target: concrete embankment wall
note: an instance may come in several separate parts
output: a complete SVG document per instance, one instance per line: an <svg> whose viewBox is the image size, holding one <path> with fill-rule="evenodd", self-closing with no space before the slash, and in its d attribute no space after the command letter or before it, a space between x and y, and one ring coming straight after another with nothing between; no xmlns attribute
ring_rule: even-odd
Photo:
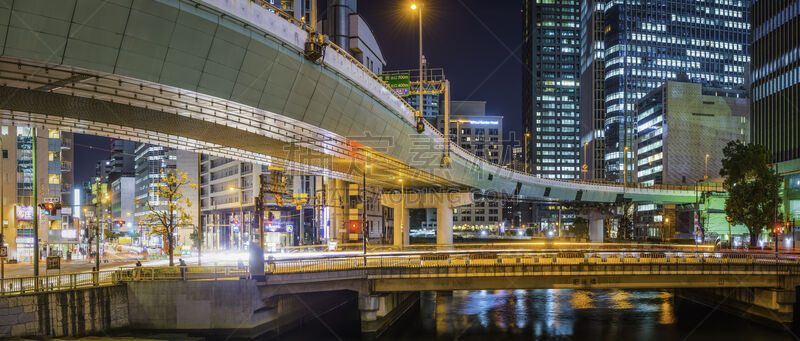
<svg viewBox="0 0 800 341"><path fill-rule="evenodd" d="M800 322L795 313L798 307L796 300L796 288L716 288L714 289L680 289L675 291L679 298L702 304L766 325L782 329L782 325L796 331L800 331Z"/></svg>
<svg viewBox="0 0 800 341"><path fill-rule="evenodd" d="M128 296L125 286L112 286L80 289L54 292L30 294L7 297L0 297L0 338L29 336L30 337L54 337L99 334L113 329L124 328L128 326Z"/></svg>
<svg viewBox="0 0 800 341"><path fill-rule="evenodd" d="M339 305L349 297L353 300L357 299L356 292L325 292L294 294L264 297L255 281L248 280L236 281L190 281L134 282L128 283L128 289L130 313L130 328L140 330L197 332L207 335L218 335L226 337L245 338L279 334L303 323L308 319L314 318L315 314L329 310Z"/></svg>

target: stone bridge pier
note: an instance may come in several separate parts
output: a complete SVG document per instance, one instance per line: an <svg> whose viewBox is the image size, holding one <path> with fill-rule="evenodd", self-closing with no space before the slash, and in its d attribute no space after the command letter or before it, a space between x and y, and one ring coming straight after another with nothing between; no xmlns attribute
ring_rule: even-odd
<svg viewBox="0 0 800 341"><path fill-rule="evenodd" d="M394 246L404 246L409 244L409 226L410 222L409 213L409 209L432 208L436 208L437 222L436 240L438 244L452 244L453 240L453 208L470 205L474 202L473 193L465 192L408 192L406 193L399 193L383 194L381 198L381 204L394 210L393 228L394 242Z"/></svg>

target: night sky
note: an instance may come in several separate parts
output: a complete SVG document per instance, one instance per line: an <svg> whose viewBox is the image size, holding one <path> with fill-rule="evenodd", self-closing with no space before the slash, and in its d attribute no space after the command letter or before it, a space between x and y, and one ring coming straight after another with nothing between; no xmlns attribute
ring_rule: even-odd
<svg viewBox="0 0 800 341"><path fill-rule="evenodd" d="M423 50L430 67L444 68L445 75L451 82L452 100L479 100L487 102L487 114L504 116L504 130L507 138L510 130L520 131L521 119L521 78L522 18L520 1L512 0L493 1L479 0L427 0L425 4L423 16ZM386 70L418 68L418 23L416 15L409 9L409 1L370 0L358 2L358 10L374 31L387 63ZM80 185L94 175L96 162L108 157L110 138L76 134L75 143L75 184ZM86 146L93 146L101 149L93 149Z"/></svg>
<svg viewBox="0 0 800 341"><path fill-rule="evenodd" d="M423 51L431 68L443 67L446 77L450 80L453 93L451 100L481 100L487 102L487 114L504 116L504 128L506 135L511 128L520 132L521 121L522 19L521 2L517 0L488 1L484 0L427 0L423 11ZM418 19L409 8L410 0L392 1L371 1L358 1L358 10L374 31L387 63L386 70L418 68Z"/></svg>

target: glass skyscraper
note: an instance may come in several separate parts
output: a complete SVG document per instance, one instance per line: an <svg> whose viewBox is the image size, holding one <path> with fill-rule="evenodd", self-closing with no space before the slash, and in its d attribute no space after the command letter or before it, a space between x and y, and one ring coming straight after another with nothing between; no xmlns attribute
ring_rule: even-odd
<svg viewBox="0 0 800 341"><path fill-rule="evenodd" d="M580 62L581 67L580 114L580 127L582 155L581 164L581 178L587 180L605 179L605 159L604 124L605 120L604 71L604 33L605 29L604 16L605 0L582 0L580 10L581 21L580 26L581 55Z"/></svg>
<svg viewBox="0 0 800 341"><path fill-rule="evenodd" d="M580 52L579 23L580 0L552 0L548 1L524 0L523 5L523 106L522 111L524 144L528 171L545 178L566 179L578 179L580 174L579 101L580 94L579 65Z"/></svg>
<svg viewBox="0 0 800 341"><path fill-rule="evenodd" d="M612 0L607 2L604 11L605 32L604 39L605 80L604 89L606 114L605 121L605 151L606 177L611 180L622 181L635 181L636 134L638 122L635 105L639 99L668 80L681 80L703 84L706 89L715 89L716 94L744 98L748 92L746 76L750 59L750 25L749 2L745 0L672 0L648 1ZM627 165L627 173L623 174L623 163ZM650 122L657 125L661 122Z"/></svg>
<svg viewBox="0 0 800 341"><path fill-rule="evenodd" d="M753 6L753 40L752 141L767 146L775 155L775 161L782 162L800 158L800 109L798 105L800 98L800 0L757 0Z"/></svg>

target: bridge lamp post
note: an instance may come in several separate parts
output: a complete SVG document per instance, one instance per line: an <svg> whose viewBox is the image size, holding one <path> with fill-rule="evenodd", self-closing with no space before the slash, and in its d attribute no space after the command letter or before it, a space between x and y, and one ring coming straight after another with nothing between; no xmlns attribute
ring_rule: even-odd
<svg viewBox="0 0 800 341"><path fill-rule="evenodd" d="M363 196L362 201L362 225L364 264L366 267L367 242L368 233L366 225L367 219L367 201L366 178L367 169L371 168L371 165L364 163L364 169L362 173L362 192Z"/></svg>
<svg viewBox="0 0 800 341"><path fill-rule="evenodd" d="M239 248L241 249L242 245L243 226L244 219L243 218L243 192L241 186L239 189L239 200L240 206L239 204L240 214L239 219L240 229ZM227 189L230 191L233 191L237 189L235 186L231 186ZM233 233L233 231L230 232Z"/></svg>
<svg viewBox="0 0 800 341"><path fill-rule="evenodd" d="M400 233L401 249L404 245L403 246L404 239L404 225L403 227L404 219L404 204L405 200L404 193L404 183L402 178L397 180L400 182L401 188L401 199L400 220Z"/></svg>
<svg viewBox="0 0 800 341"><path fill-rule="evenodd" d="M705 170L704 181L707 181L708 179L708 161L710 156L709 154L705 154Z"/></svg>
<svg viewBox="0 0 800 341"><path fill-rule="evenodd" d="M419 83L419 109L417 113L417 130L420 134L424 129L424 125L422 124L423 110L423 101L424 83L425 77L423 67L423 60L422 37L422 4L412 3L410 6L410 10L418 12L419 26L419 76L420 74Z"/></svg>

